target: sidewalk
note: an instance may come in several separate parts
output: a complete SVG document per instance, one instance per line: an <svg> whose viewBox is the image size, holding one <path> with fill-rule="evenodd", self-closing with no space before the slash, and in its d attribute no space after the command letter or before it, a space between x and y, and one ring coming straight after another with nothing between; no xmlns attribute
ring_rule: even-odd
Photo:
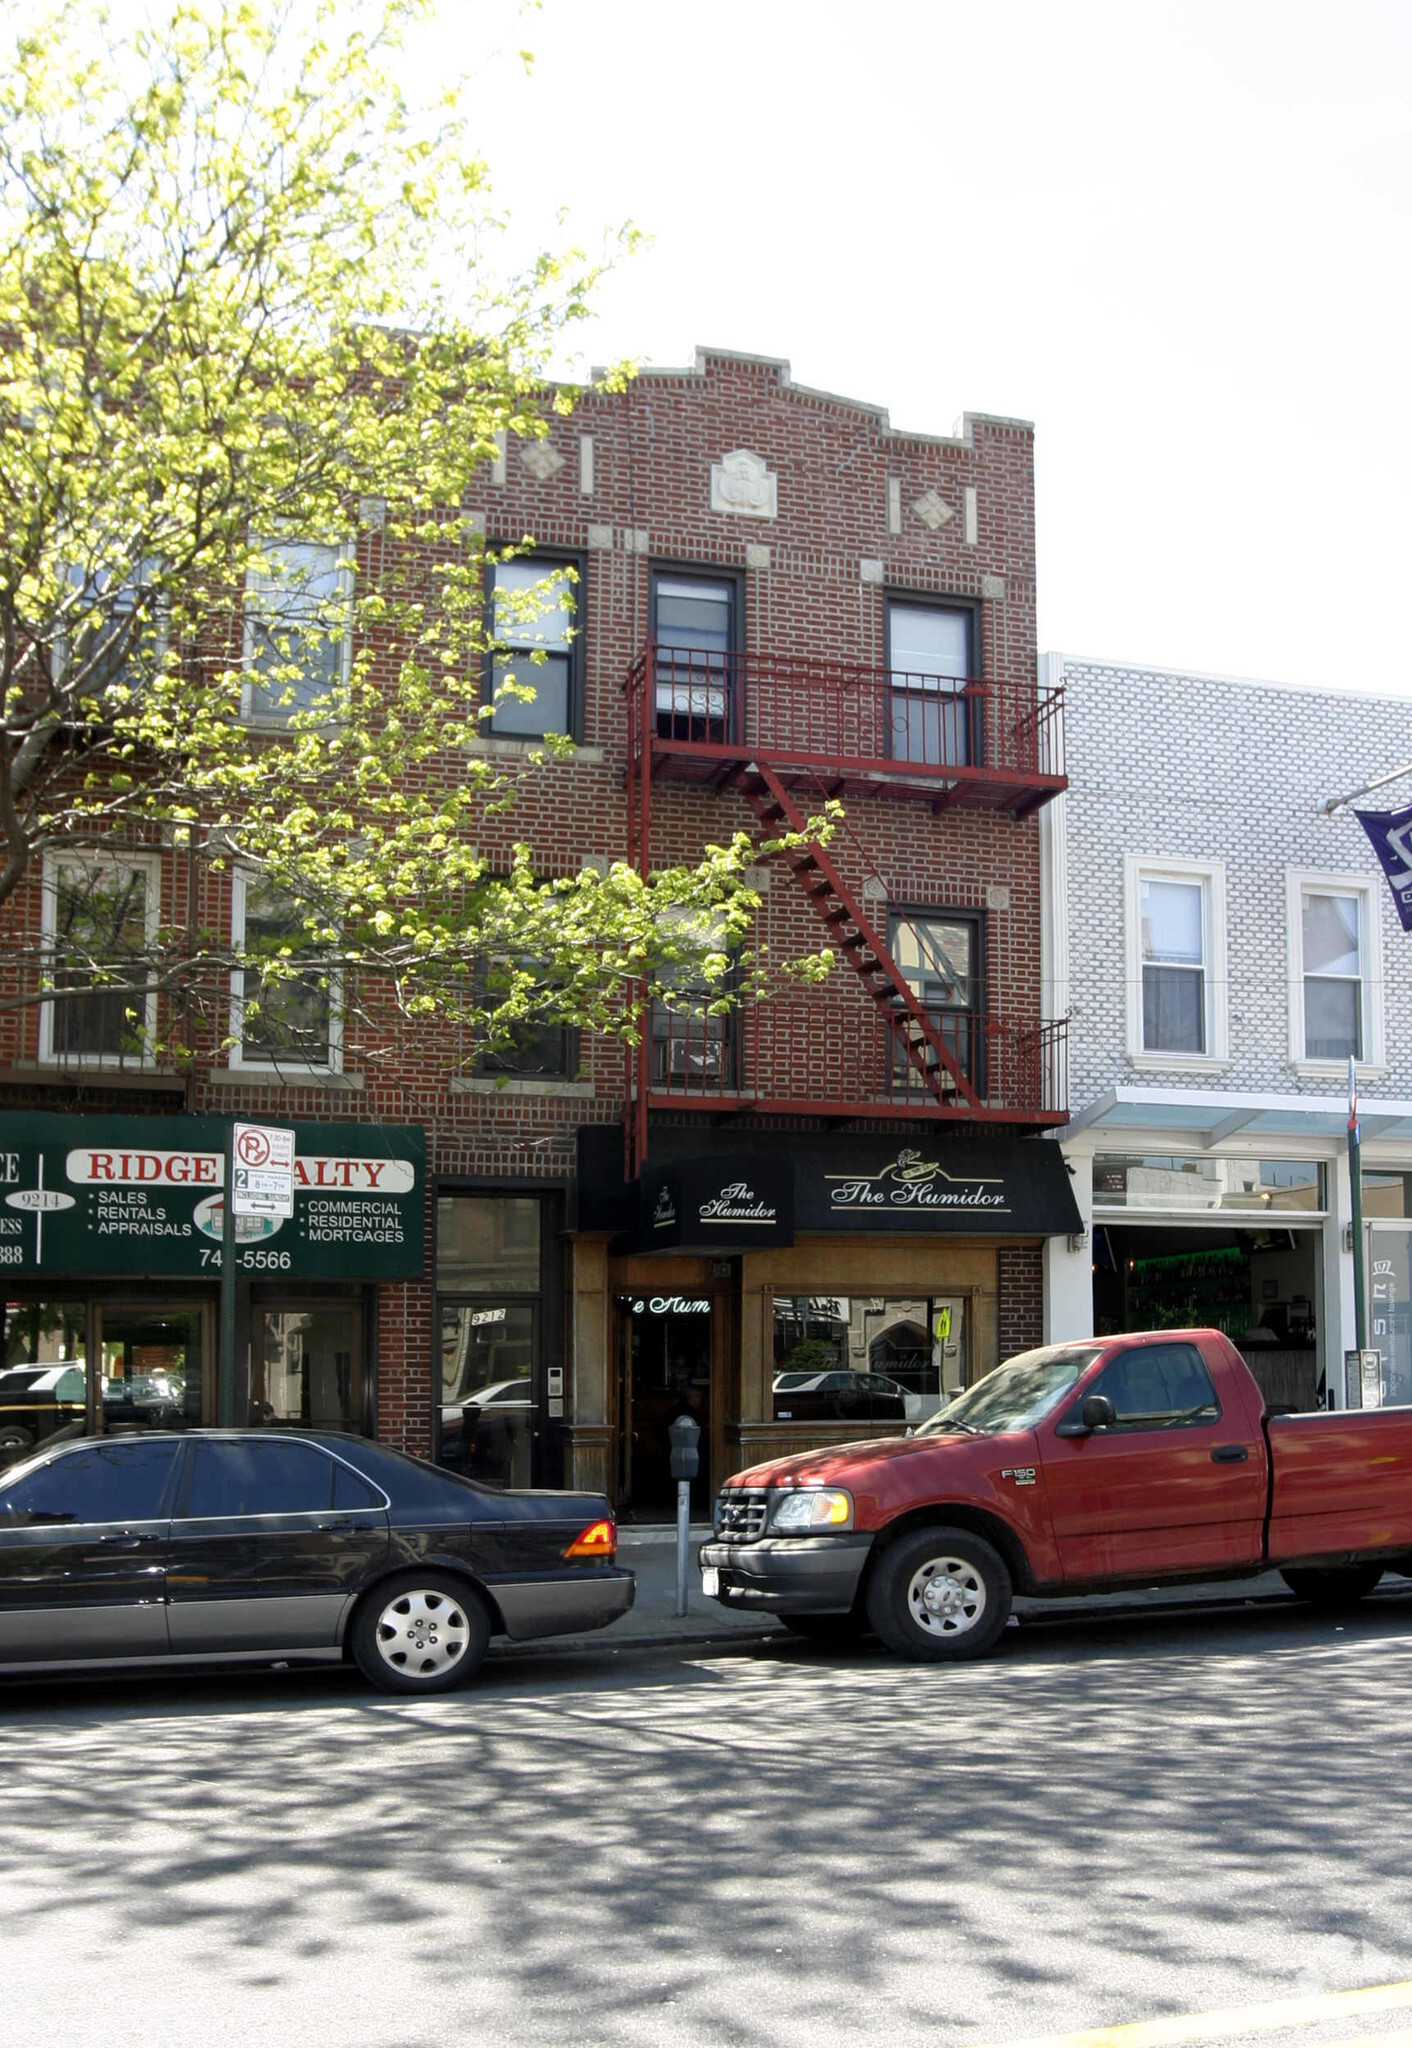
<svg viewBox="0 0 1412 2048"><path fill-rule="evenodd" d="M734 1609L702 1596L697 1552L711 1534L709 1525L693 1525L690 1531L686 1616L675 1613L675 1529L667 1526L619 1527L618 1563L634 1571L637 1581L636 1603L628 1615L602 1632L546 1639L542 1644L498 1645L519 1654L528 1648L642 1648L652 1644L686 1644L716 1641L777 1640L786 1632L773 1617ZM1114 1618L1155 1609L1223 1611L1275 1601L1296 1604L1277 1571L1253 1579L1157 1588L1133 1588L1121 1593L1042 1600L1017 1597L1013 1609L1022 1627L1090 1615Z"/></svg>

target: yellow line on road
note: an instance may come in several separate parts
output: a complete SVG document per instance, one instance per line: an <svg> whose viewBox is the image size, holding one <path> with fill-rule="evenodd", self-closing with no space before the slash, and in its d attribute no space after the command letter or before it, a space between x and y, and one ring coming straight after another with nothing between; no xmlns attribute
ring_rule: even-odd
<svg viewBox="0 0 1412 2048"><path fill-rule="evenodd" d="M1268 2032L1412 2008L1412 1981L1348 1991L1292 1997L1260 2004L1052 2035L1003 2044L1003 2048L1172 2048L1255 2032ZM1412 2028L1338 2044L1338 2048L1412 2048Z"/></svg>

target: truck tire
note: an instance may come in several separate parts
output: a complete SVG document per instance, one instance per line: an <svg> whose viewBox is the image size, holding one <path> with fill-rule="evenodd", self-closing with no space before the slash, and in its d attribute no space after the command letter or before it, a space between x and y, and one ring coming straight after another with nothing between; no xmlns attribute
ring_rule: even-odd
<svg viewBox="0 0 1412 2048"><path fill-rule="evenodd" d="M868 1632L869 1623L865 1616L855 1611L844 1614L803 1614L778 1617L785 1629L807 1641L824 1645L843 1646L857 1641Z"/></svg>
<svg viewBox="0 0 1412 2048"><path fill-rule="evenodd" d="M882 1554L867 1593L867 1618L886 1645L898 1655L916 1661L958 1661L985 1655L1003 1631L1011 1609L1013 1589L1009 1572L998 1552L984 1539L965 1529L942 1526L921 1529L896 1541Z"/></svg>
<svg viewBox="0 0 1412 2048"><path fill-rule="evenodd" d="M1336 1609L1354 1605L1370 1593L1383 1577L1382 1568L1371 1566L1352 1566L1340 1568L1283 1569L1280 1574L1291 1592L1301 1599L1321 1608Z"/></svg>

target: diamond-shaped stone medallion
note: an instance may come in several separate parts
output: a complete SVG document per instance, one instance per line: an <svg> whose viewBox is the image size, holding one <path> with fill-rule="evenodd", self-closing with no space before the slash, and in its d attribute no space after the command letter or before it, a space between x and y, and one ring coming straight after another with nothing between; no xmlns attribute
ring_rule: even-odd
<svg viewBox="0 0 1412 2048"><path fill-rule="evenodd" d="M558 473L565 465L565 457L547 442L541 441L529 444L523 451L521 458L524 469L537 481L546 481Z"/></svg>
<svg viewBox="0 0 1412 2048"><path fill-rule="evenodd" d="M911 504L911 511L929 530L935 532L955 517L955 510L944 501L934 489L929 488Z"/></svg>

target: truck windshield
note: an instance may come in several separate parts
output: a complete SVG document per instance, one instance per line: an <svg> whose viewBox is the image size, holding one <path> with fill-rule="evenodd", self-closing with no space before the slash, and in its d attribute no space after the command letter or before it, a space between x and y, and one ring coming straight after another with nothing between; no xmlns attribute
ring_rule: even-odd
<svg viewBox="0 0 1412 2048"><path fill-rule="evenodd" d="M1104 1348L1101 1344L1049 1346L1016 1355L974 1384L918 1429L918 1435L942 1434L956 1428L987 1435L1034 1427L1056 1404Z"/></svg>

